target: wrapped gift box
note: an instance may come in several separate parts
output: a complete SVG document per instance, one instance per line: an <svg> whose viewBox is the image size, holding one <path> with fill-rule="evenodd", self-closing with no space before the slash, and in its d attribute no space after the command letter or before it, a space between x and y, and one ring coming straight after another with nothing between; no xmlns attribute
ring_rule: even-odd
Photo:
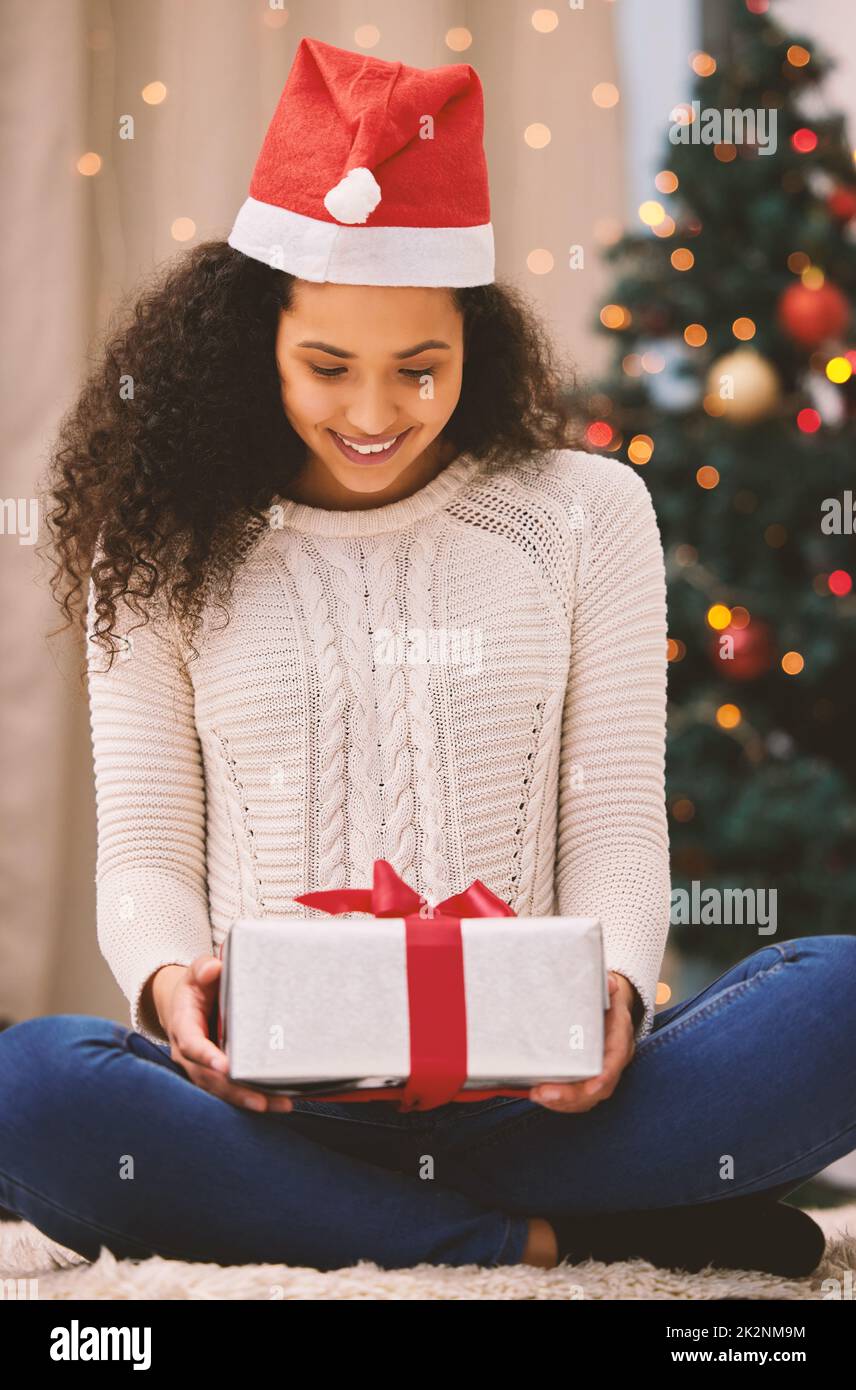
<svg viewBox="0 0 856 1390"><path fill-rule="evenodd" d="M594 918L485 916L420 920L405 917L240 919L234 922L223 944L218 1033L234 1081L289 1095L350 1100L401 1097L414 1072L414 1009L421 1008L419 1066L449 1076L450 1037L463 1069L449 1099L473 1100L496 1094L527 1095L530 1086L545 1081L567 1082L598 1076L603 1064L604 1014L610 1000L600 925ZM458 942L460 975L443 973L450 960L442 928ZM428 1108L440 1102L423 1094L401 1108ZM432 953L432 938L437 936L442 958Z"/></svg>

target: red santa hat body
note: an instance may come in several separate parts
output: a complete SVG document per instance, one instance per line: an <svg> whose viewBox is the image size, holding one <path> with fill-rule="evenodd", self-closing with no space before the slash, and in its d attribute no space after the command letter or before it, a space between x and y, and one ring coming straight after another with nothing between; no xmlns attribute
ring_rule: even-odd
<svg viewBox="0 0 856 1390"><path fill-rule="evenodd" d="M233 249L308 281L354 284L457 287L493 283L495 264L487 170L483 146L483 91L476 71L466 63L424 70L340 49L306 37L300 43L253 172L247 199L239 210L227 242Z"/></svg>

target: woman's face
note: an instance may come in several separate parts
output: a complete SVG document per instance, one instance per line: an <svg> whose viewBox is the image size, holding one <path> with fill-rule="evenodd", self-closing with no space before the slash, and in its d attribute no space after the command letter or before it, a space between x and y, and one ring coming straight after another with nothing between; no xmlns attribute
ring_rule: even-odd
<svg viewBox="0 0 856 1390"><path fill-rule="evenodd" d="M281 313L275 348L286 417L308 448L307 464L325 469L340 487L363 494L385 491L414 465L441 432L459 400L463 367L463 317L445 288L356 286L295 281L292 308ZM353 448L390 443L389 447L366 453Z"/></svg>

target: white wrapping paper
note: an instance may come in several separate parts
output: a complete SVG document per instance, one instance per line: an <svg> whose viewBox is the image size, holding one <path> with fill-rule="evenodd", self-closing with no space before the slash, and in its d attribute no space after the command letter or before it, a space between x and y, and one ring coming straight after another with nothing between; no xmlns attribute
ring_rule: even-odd
<svg viewBox="0 0 856 1390"><path fill-rule="evenodd" d="M334 1092L403 1085L410 1071L410 1051L405 920L368 917L238 919L224 942L219 1006L231 1079L290 1094ZM468 1077L463 1089L525 1087L542 1082L582 1080L601 1073L603 1061L604 1011L610 1003L600 924L596 919L559 917L461 919L466 1000Z"/></svg>

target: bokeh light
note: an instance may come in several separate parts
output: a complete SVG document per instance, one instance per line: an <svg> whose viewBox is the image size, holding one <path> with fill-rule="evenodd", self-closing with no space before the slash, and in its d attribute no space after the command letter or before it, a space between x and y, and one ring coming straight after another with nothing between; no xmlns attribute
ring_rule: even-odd
<svg viewBox="0 0 856 1390"><path fill-rule="evenodd" d="M715 603L709 608L706 616L709 626L717 631L722 631L731 623L731 609L725 605L720 603Z"/></svg>
<svg viewBox="0 0 856 1390"><path fill-rule="evenodd" d="M821 425L821 418L819 414L815 409L807 407L799 411L796 418L796 422L800 431L809 434L817 432Z"/></svg>
<svg viewBox="0 0 856 1390"><path fill-rule="evenodd" d="M595 105L603 109L608 109L617 105L620 99L619 89L612 82L603 82L596 85L592 90L592 99Z"/></svg>
<svg viewBox="0 0 856 1390"><path fill-rule="evenodd" d="M749 317L741 316L734 320L732 327L732 331L735 337L742 341L747 341L754 337L756 332L756 326L753 320Z"/></svg>
<svg viewBox="0 0 856 1390"><path fill-rule="evenodd" d="M731 703L725 703L718 708L716 712L716 720L720 727L727 730L735 728L740 724L742 717L739 707Z"/></svg>
<svg viewBox="0 0 856 1390"><path fill-rule="evenodd" d="M672 170L662 170L656 176L654 182L657 189L660 193L667 194L671 194L675 192L680 184L677 176Z"/></svg>
<svg viewBox="0 0 856 1390"><path fill-rule="evenodd" d="M647 464L654 453L654 443L649 435L638 434L632 438L628 447L628 456L631 462L639 466Z"/></svg>
<svg viewBox="0 0 856 1390"><path fill-rule="evenodd" d="M665 211L660 203L655 200L646 200L639 206L638 213L641 221L648 226L654 227L663 221L666 216Z"/></svg>

